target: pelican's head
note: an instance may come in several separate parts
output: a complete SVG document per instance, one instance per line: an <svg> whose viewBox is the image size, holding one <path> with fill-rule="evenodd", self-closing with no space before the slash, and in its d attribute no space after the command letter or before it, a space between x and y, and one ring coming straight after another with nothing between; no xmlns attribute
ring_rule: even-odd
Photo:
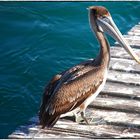
<svg viewBox="0 0 140 140"><path fill-rule="evenodd" d="M108 34L118 42L133 58L134 60L140 64L140 60L136 54L134 52L130 46L124 38L119 30L115 24L109 12L105 7L99 6L92 6L88 8L89 10L89 18L91 27L94 31L96 33L104 33L104 32Z"/></svg>

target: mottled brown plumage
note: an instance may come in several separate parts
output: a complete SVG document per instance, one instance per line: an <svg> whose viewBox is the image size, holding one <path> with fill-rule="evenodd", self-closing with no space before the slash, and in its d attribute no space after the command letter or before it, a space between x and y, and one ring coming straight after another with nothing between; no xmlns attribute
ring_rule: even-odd
<svg viewBox="0 0 140 140"><path fill-rule="evenodd" d="M103 7L95 6L91 6L93 7L89 7L89 19L92 31L94 31L95 34L99 42L100 46L100 52L97 58L88 60L73 67L61 73L56 75L50 82L47 86L44 92L39 114L40 126L41 124L43 129L45 126L50 127L54 125L61 115L70 111L74 110L78 108L80 111L85 121L87 121L86 120L83 114L86 108L93 100L99 93L102 89L105 83L106 79L107 70L109 66L110 56L110 52L109 45L103 31L104 28L109 34L111 30L111 35L116 39L120 38L119 42L123 44L123 40L124 39L117 37L122 35L118 34L117 36L118 31L114 26L109 13L107 9ZM102 18L106 18L105 20ZM112 27L109 26L111 25Z"/></svg>

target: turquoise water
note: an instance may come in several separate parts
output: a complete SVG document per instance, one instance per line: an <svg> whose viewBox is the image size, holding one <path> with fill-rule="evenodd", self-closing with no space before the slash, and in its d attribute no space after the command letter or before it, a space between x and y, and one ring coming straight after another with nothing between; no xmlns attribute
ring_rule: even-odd
<svg viewBox="0 0 140 140"><path fill-rule="evenodd" d="M32 117L37 114L39 107L42 94L45 85L53 75L66 69L80 62L97 55L99 48L98 43L91 33L89 26L86 7L93 5L99 5L106 6L111 13L114 20L121 31L124 34L136 24L140 21L140 2L0 2L0 138L5 138L20 125L22 125L27 122ZM114 42L110 37L109 39L112 45Z"/></svg>

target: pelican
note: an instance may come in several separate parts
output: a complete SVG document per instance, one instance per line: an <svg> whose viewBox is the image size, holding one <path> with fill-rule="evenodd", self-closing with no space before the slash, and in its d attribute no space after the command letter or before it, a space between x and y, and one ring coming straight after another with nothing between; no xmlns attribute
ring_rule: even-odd
<svg viewBox="0 0 140 140"><path fill-rule="evenodd" d="M140 61L138 57L133 51L127 42L124 38L119 30L115 24L109 12L105 7L99 6L90 6L88 9L89 21L91 29L95 34L96 38L97 38L100 45L100 51L98 55L95 59L90 59L79 64L65 71L54 76L46 87L45 91L43 95L42 103L40 107L39 115L39 119L41 127L43 128L47 127L48 128L53 127L62 114L65 114L72 111L76 113L80 113L81 116L86 123L89 124L89 123L85 115L85 111L87 107L96 97L101 91L103 88L105 84L107 78L107 74L109 66L110 58L110 47L106 37L104 33L108 34L113 38L131 55L134 60L140 64Z"/></svg>

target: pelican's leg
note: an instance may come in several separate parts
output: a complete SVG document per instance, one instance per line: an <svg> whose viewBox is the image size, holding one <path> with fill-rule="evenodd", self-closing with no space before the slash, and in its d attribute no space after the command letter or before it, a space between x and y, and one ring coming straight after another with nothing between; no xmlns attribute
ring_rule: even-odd
<svg viewBox="0 0 140 140"><path fill-rule="evenodd" d="M94 119L96 118L94 118L95 116L92 117L92 115L88 115L88 117L86 117L85 111L87 107L86 104L83 103L80 107L80 113L81 117L85 122L87 125L91 125L96 123L97 120L98 122L98 118Z"/></svg>
<svg viewBox="0 0 140 140"><path fill-rule="evenodd" d="M85 116L85 111L82 111L81 114L81 116L86 123L88 126L89 124L89 123L86 117Z"/></svg>
<svg viewBox="0 0 140 140"><path fill-rule="evenodd" d="M76 112L74 112L75 120L77 123L82 123L84 120L86 124L89 125L89 123L86 117L85 116L85 108L83 109L84 108L79 108L81 109Z"/></svg>

